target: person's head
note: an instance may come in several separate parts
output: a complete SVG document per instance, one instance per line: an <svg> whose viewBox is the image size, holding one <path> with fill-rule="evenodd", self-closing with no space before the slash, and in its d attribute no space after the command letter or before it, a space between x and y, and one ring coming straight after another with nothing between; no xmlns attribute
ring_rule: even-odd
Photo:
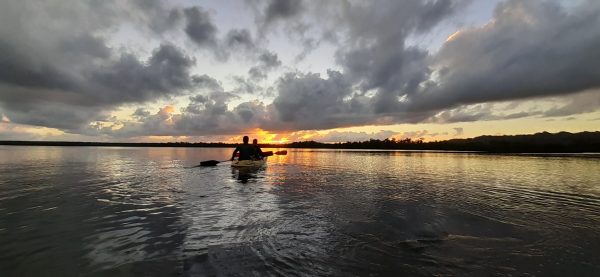
<svg viewBox="0 0 600 277"><path fill-rule="evenodd" d="M256 145L257 143L257 139L253 139L253 144Z"/></svg>
<svg viewBox="0 0 600 277"><path fill-rule="evenodd" d="M249 137L248 136L244 136L243 138L243 142L244 144L248 144L249 141Z"/></svg>

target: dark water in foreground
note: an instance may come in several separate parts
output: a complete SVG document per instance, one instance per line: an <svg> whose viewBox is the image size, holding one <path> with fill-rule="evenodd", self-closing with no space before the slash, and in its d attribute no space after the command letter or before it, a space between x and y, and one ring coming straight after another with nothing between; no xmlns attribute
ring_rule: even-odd
<svg viewBox="0 0 600 277"><path fill-rule="evenodd" d="M0 147L0 276L71 276L75 275L150 276L189 275L193 276L348 275L424 275L479 276L483 275L592 276L600 272L600 159L596 157L553 157L407 152L371 152L308 150L290 151L288 156L272 156L266 168L255 171L232 170L228 163L210 168L187 168L202 160L227 158L231 149L48 147Z"/></svg>

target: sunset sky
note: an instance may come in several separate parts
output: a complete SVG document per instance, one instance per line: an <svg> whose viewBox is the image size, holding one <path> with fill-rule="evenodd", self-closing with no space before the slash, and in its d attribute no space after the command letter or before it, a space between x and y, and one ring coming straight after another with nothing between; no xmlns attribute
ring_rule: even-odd
<svg viewBox="0 0 600 277"><path fill-rule="evenodd" d="M0 140L169 141L238 141L243 134L258 138L263 142L314 140L326 142L409 137L436 140L484 135L568 131L600 131L600 0L530 1L409 0L369 1L336 0L320 1L294 0L224 0L220 1L98 0L0 1Z"/></svg>

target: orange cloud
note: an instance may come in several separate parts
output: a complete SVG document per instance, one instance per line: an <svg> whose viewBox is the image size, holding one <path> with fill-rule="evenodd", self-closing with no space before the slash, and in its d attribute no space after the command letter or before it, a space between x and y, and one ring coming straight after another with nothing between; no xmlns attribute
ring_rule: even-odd
<svg viewBox="0 0 600 277"><path fill-rule="evenodd" d="M166 106L160 109L159 114L164 120L165 123L169 125L175 124L173 122L173 114L175 111L175 109L173 105L166 105Z"/></svg>
<svg viewBox="0 0 600 277"><path fill-rule="evenodd" d="M463 31L459 30L455 32L449 36L448 37L446 40L446 42L452 41L453 40L459 36L462 32Z"/></svg>

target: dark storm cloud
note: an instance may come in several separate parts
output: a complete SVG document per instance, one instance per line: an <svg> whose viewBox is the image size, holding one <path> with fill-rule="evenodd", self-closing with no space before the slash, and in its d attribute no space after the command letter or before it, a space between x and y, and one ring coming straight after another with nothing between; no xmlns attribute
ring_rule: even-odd
<svg viewBox="0 0 600 277"><path fill-rule="evenodd" d="M211 92L219 91L223 91L223 87L219 81L205 74L203 75L198 76L194 76L192 77L192 81L197 89L204 89Z"/></svg>
<svg viewBox="0 0 600 277"><path fill-rule="evenodd" d="M267 25L279 19L286 19L291 18L295 16L301 12L303 8L303 4L301 0L270 0L265 10L265 21Z"/></svg>
<svg viewBox="0 0 600 277"><path fill-rule="evenodd" d="M241 76L235 76L234 75L233 80L236 86L235 87L233 91L234 92L238 94L254 94L259 91L263 91L263 87L258 84L258 80L253 77L252 74L253 74L252 69L248 74L252 77L250 78L245 78ZM266 78L266 75L262 76Z"/></svg>
<svg viewBox="0 0 600 277"><path fill-rule="evenodd" d="M566 99L560 99L559 101L565 104L558 106L554 106L554 107L543 112L543 116L548 117L554 117L574 115L576 114L600 111L600 90L591 90L593 91L588 91L578 94L570 96Z"/></svg>
<svg viewBox="0 0 600 277"><path fill-rule="evenodd" d="M282 64L278 57L276 53L266 51L258 56L258 60L259 64L251 68L248 73L249 73L251 79L256 80L261 80L267 77L268 72L278 67Z"/></svg>
<svg viewBox="0 0 600 277"><path fill-rule="evenodd" d="M161 109L155 114L146 115L135 122L125 122L123 128L112 132L112 135L126 137L156 135L168 135L172 136L185 135L199 136L219 134L238 134L252 128L258 128L267 121L269 121L268 114L264 105L260 102L253 101L249 102L243 102L230 111L226 104L232 99L237 99L237 95L226 92L216 92L205 95L198 95L191 98L191 102L182 112L178 114L171 111L166 107Z"/></svg>
<svg viewBox="0 0 600 277"><path fill-rule="evenodd" d="M111 50L107 46L102 38L96 37L89 34L81 34L81 35L68 38L60 42L59 46L62 51L68 52L72 55L77 56L82 55L86 55L94 58L105 59L109 58L111 54Z"/></svg>
<svg viewBox="0 0 600 277"><path fill-rule="evenodd" d="M412 110L432 110L446 108L464 104L570 94L593 88L600 87L600 66L597 62L600 58L600 1L589 1L569 12L554 2L507 1L499 5L496 9L493 21L484 27L465 30L446 43L433 59L432 66L438 69L439 77L437 84L412 97L405 103L404 108Z"/></svg>
<svg viewBox="0 0 600 277"><path fill-rule="evenodd" d="M192 135L233 134L255 128L261 128L276 131L290 131L304 129L317 129L328 128L332 126L348 126L356 121L350 111L354 107L358 107L357 103L345 102L344 98L351 93L351 85L340 72L329 71L327 78L323 78L318 74L310 74L290 73L280 78L277 84L278 95L272 104L266 106L261 102L253 101L245 102L229 109L228 104L232 99L237 99L237 95L229 92L215 92L206 96L200 95L192 97L190 103L181 113L167 116L162 109L158 114L148 116L137 122L129 122L120 130L115 133L121 136L138 136L155 134L168 135ZM166 125L168 117L171 123Z"/></svg>
<svg viewBox="0 0 600 277"><path fill-rule="evenodd" d="M134 56L127 54L122 55L118 61L109 66L98 69L94 71L90 74L90 81L99 85L102 92L100 99L103 99L109 103L141 102L169 94L174 94L179 91L192 88L193 80L189 72L189 68L196 62L191 58L186 56L178 49L172 45L164 44L157 49L146 63L142 63Z"/></svg>
<svg viewBox="0 0 600 277"><path fill-rule="evenodd" d="M259 8L257 26L259 30L276 20L290 38L295 36L305 48L313 48L319 45L323 39L343 43L336 55L338 63L343 66L344 72L329 71L327 78L322 78L317 74L290 73L279 79L275 88L275 99L270 107L275 113L276 119L268 122L264 127L271 130L320 129L361 124L390 124L397 120L415 122L430 117L432 113L414 113L408 114L398 111L400 90L416 90L417 86L429 76L429 70L427 66L428 53L423 50L405 45L406 38L412 34L427 31L457 9L464 1L439 0L439 1L418 2L379 1L371 3L332 1L313 6L299 1L271 1L265 6L252 2ZM277 67L281 64L275 56L260 55L259 64L249 70L249 80L245 80L244 84L265 79L269 69ZM315 25L323 28L321 38L310 37ZM303 12L316 17L314 22L305 24ZM374 97L363 95L372 89L378 92ZM300 53L299 60L310 50ZM355 86L361 89L362 93L356 93Z"/></svg>
<svg viewBox="0 0 600 277"><path fill-rule="evenodd" d="M251 102L245 102L240 104L231 110L227 109L227 100L220 97L230 98L235 96L231 95L210 95L207 100L202 104L202 108L198 109L194 112L181 114L177 119L174 129L176 133L184 133L194 135L229 134L238 134L253 128L258 128L268 119L265 107L262 103L253 101ZM192 102L189 106L196 105Z"/></svg>
<svg viewBox="0 0 600 277"><path fill-rule="evenodd" d="M465 105L450 109L443 110L423 121L427 122L444 124L449 123L482 121L504 120L517 119L531 117L539 117L548 116L548 111L543 111L538 108L534 109L531 108L525 111L512 110L511 108L502 107L493 103L482 103L484 104ZM565 99L560 99L555 102L561 103L565 102ZM574 112L569 114L581 113L581 111ZM565 107L564 105L560 105L560 107ZM555 108L553 110L560 109L560 108Z"/></svg>
<svg viewBox="0 0 600 277"><path fill-rule="evenodd" d="M126 136L149 135L194 135L229 134L255 127L274 131L311 130L362 125L431 122L440 123L550 116L566 116L598 110L600 77L600 2L589 0L579 6L566 8L552 1L505 1L498 6L491 21L486 25L464 29L447 42L435 53L410 43L411 38L426 34L463 9L469 0L392 1L356 1L334 0L319 3L287 0L251 1L258 10L255 28L226 30L219 36L220 26L213 21L211 14L201 7L176 8L165 1L41 1L33 5L20 1L0 1L0 109L12 122L60 128L68 131ZM283 67L279 56L266 48L276 30L284 32L283 37L300 46L299 60L324 43L335 48L335 63L324 77L315 73L294 71L277 78L276 84L266 84L268 75ZM206 75L194 76L191 71L196 63L190 52L163 40L178 42L178 35L215 55L217 62L236 60L253 63L245 77L233 77L234 90L226 91L218 80ZM84 128L92 121L116 121L108 117L108 112L125 104L148 102L180 95L191 96L189 105L176 113L173 107L165 107L157 111L136 110L132 121L123 123L125 127L117 132L100 125ZM558 97L557 104L529 110L515 108L502 110L492 103L542 98ZM128 45L114 45L130 32L148 39L158 48L143 54L134 53ZM272 93L274 103L241 100L237 95L264 92ZM588 90L584 97L573 93Z"/></svg>
<svg viewBox="0 0 600 277"><path fill-rule="evenodd" d="M346 113L359 125L366 120L372 124L414 123L426 121L445 122L509 119L542 115L542 111L512 112L496 112L485 107L476 109L461 105L569 94L599 86L600 67L595 61L600 59L600 11L598 2L589 1L583 5L568 12L563 7L551 2L534 2L508 1L498 6L492 21L484 27L465 30L444 45L439 53L432 54L423 49L406 46L406 39L411 35L429 30L462 7L465 1L445 1L413 2L382 1L363 5L354 3L346 7L340 22L347 27L346 38L347 42L337 51L336 60L343 68L344 77L364 94L370 96L366 98L353 94L319 115L325 118L340 116L339 111L344 109L349 102L359 99L359 108ZM559 114L563 110L574 112L571 107L553 109L545 114ZM291 97L280 91L279 98ZM287 113L282 113L282 119L289 120ZM324 123L322 128L338 126ZM580 109L588 113L592 108ZM599 98L598 94L592 92L593 97ZM303 121L301 116L293 121Z"/></svg>
<svg viewBox="0 0 600 277"><path fill-rule="evenodd" d="M596 86L592 77L597 77L597 67L594 63L598 54L598 4L591 2L584 8L568 11L550 2L532 2L508 1L498 7L493 20L487 26L465 30L443 46L438 54L405 43L409 37L428 31L463 7L468 1L441 1L379 1L370 3L346 2L337 6L337 14L318 22L327 30L333 30L339 44L335 59L344 71L329 71L325 77L312 73L289 73L279 78L274 89L275 98L272 104L248 102L227 109L226 103L205 97L190 104L189 111L174 118L176 123L172 132L196 135L226 133L260 127L271 131L310 130L371 124L385 124L431 122L444 123L486 120L495 120L577 113L576 106L584 102L590 103L584 111L596 110L597 91L588 92L587 101L580 100L548 110L540 109L520 111L514 106L502 110L489 101L512 100L541 96L568 94ZM299 26L295 21L304 10L317 11L315 7L303 6L287 16L273 17L283 24ZM265 78L262 72L255 68L248 73L256 79ZM249 36L232 36L241 38L230 41L251 41ZM456 137L462 135L463 129L454 129ZM265 56L258 65L270 64ZM304 27L296 31L305 35ZM328 2L328 13L333 4Z"/></svg>
<svg viewBox="0 0 600 277"><path fill-rule="evenodd" d="M266 67L271 68L277 67L281 65L281 62L278 57L276 53L270 52L265 52L259 56L259 61L262 65Z"/></svg>
<svg viewBox="0 0 600 277"><path fill-rule="evenodd" d="M402 95L415 93L420 83L427 80L430 72L427 62L429 53L422 49L406 46L406 40L410 35L427 31L452 14L460 7L464 5L464 1L440 0L436 1L378 1L362 5L356 4L347 9L342 20L349 26L347 46L342 47L336 54L336 60L345 68L344 73L349 75L355 83L360 83L362 91L376 90L377 94L374 108L376 113L388 113L398 110L397 97Z"/></svg>
<svg viewBox="0 0 600 277"><path fill-rule="evenodd" d="M194 60L186 56L172 45L165 44L156 49L147 62L141 61L131 54L122 54L120 58L114 61L107 61L104 66L82 68L80 74L76 76L72 74L62 73L58 75L59 70L51 66L36 68L43 70L34 74L23 70L23 78L4 83L17 86L11 90L9 86L5 88L6 92L0 95L0 100L13 101L34 102L41 99L47 101L54 101L64 104L87 106L105 106L126 103L141 102L163 96L174 95L193 87L193 80L188 71L190 67L194 64ZM31 78L32 75L39 75L41 78ZM42 78L53 77L46 81ZM21 91L17 95L15 91ZM26 70L35 70L30 68Z"/></svg>
<svg viewBox="0 0 600 277"><path fill-rule="evenodd" d="M183 20L183 14L181 10L167 5L171 4L167 1L155 0L130 0L121 2L126 13L124 16L128 16L132 20L146 25L148 29L158 34L162 34L175 28ZM100 2L106 2L111 6L111 1L97 1Z"/></svg>
<svg viewBox="0 0 600 277"><path fill-rule="evenodd" d="M62 72L50 64L35 62L27 53L23 53L11 43L3 41L0 37L0 83L35 88L62 89L69 89L75 86L73 82L66 73Z"/></svg>
<svg viewBox="0 0 600 277"><path fill-rule="evenodd" d="M277 112L278 118L282 123L287 124L287 128L299 130L331 128L339 124L343 124L344 120L343 115L350 112L350 104L343 100L351 93L351 84L340 72L334 71L328 71L328 78L324 79L318 74L297 74L291 73L287 74L279 80L277 85L278 95L273 102L273 106Z"/></svg>
<svg viewBox="0 0 600 277"><path fill-rule="evenodd" d="M190 39L200 46L214 47L217 42L217 28L213 23L210 14L206 11L199 7L192 7L184 10L184 12L187 22L185 29L186 34L188 35Z"/></svg>
<svg viewBox="0 0 600 277"><path fill-rule="evenodd" d="M156 22L163 20L156 16L173 17L172 13L158 1L88 2L81 1L67 2L48 1L33 5L22 2L6 2L0 2L0 107L11 122L58 128L72 132L93 121L106 119L106 113L122 104L143 102L180 94L205 85L202 76L191 76L189 71L196 61L171 44L163 44L155 49L148 60L142 60L135 55L122 49L109 47L105 35L125 22L150 24L149 18L153 16ZM147 25L141 24L141 28L152 29ZM150 5L144 9L138 5ZM209 86L215 87L214 80Z"/></svg>
<svg viewBox="0 0 600 277"><path fill-rule="evenodd" d="M240 48L248 50L252 50L256 48L255 43L249 30L245 29L234 29L229 31L225 37L225 43L228 47L233 48Z"/></svg>
<svg viewBox="0 0 600 277"><path fill-rule="evenodd" d="M78 75L62 71L54 65L44 65L32 66L28 61L4 59L3 68L7 74L2 74L2 84L16 86L12 91L19 91L20 93L11 92L10 86L4 87L4 91L0 96L0 100L31 102L38 100L52 101L52 98L64 104L91 106L98 106L134 102L141 102L161 96L178 93L183 90L192 88L194 81L188 72L190 67L194 64L194 60L186 56L177 48L166 43L157 48L147 62L141 61L131 54L122 54L119 59L106 61L103 66L82 68ZM1 52L10 56L10 52Z"/></svg>
<svg viewBox="0 0 600 277"><path fill-rule="evenodd" d="M75 109L71 106L58 103L34 103L26 106L22 105L17 109L7 108L7 115L12 122L17 123L61 129L67 131L78 131L80 127L103 116L103 110L94 106L87 109Z"/></svg>
<svg viewBox="0 0 600 277"><path fill-rule="evenodd" d="M135 112L131 115L135 117L142 118L146 117L150 115L150 112L143 108L137 108Z"/></svg>
<svg viewBox="0 0 600 277"><path fill-rule="evenodd" d="M307 74L299 77L292 74L279 80L277 88L278 95L273 103L280 120L297 129L319 129L366 124L391 124L399 122L418 122L426 119L435 113L429 112L412 112L402 111L400 99L403 95L416 93L420 84L429 78L430 72L428 65L429 53L419 48L407 46L405 41L411 35L427 31L456 11L468 1L441 0L424 2L418 1L379 1L366 3L339 1L326 3L320 12L321 6L312 6L313 10L320 18L316 20L322 25L329 37L342 37L343 42L336 53L336 61L343 67L343 72L330 72L329 79L323 79L316 75ZM302 38L307 33L306 28L296 30ZM344 80L340 87L330 86L338 80ZM291 29L299 24L291 19ZM324 11L334 13L327 16L320 13Z"/></svg>

